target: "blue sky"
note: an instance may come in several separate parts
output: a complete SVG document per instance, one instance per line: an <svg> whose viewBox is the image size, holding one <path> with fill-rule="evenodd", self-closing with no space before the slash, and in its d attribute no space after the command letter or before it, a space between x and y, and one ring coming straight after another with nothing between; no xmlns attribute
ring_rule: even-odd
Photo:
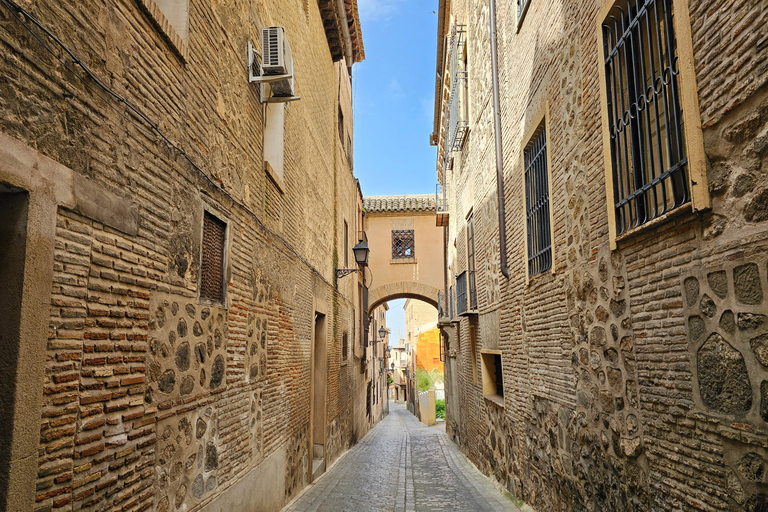
<svg viewBox="0 0 768 512"><path fill-rule="evenodd" d="M387 326L390 330L390 343L393 345L397 345L400 337L405 337L405 318L403 306L404 306L406 299L396 299L398 300L389 301L388 304L390 309L387 312Z"/></svg>
<svg viewBox="0 0 768 512"><path fill-rule="evenodd" d="M380 195L434 193L436 180L436 149L428 144L433 124L437 18L437 0L358 0L366 59L353 67L353 89L355 144L354 150L355 174L360 180L363 195Z"/></svg>
<svg viewBox="0 0 768 512"><path fill-rule="evenodd" d="M433 126L436 46L437 17L438 0L358 0L366 59L353 67L353 92L355 143L354 148L355 174L360 180L363 195L385 195L434 193L436 180L436 149L428 144ZM397 344L398 334L405 336L404 299L389 302L390 309L387 314L387 324L391 331L391 341Z"/></svg>

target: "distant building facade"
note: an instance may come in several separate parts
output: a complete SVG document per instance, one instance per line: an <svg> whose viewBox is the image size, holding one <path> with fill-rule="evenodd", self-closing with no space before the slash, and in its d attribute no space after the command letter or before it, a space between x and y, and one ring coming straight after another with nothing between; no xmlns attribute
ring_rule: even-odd
<svg viewBox="0 0 768 512"><path fill-rule="evenodd" d="M437 326L438 317L436 308L422 301L409 299L404 303L405 317L406 340L416 353L415 368L423 369L429 372L436 369L442 373L443 367L441 359L440 332Z"/></svg>
<svg viewBox="0 0 768 512"><path fill-rule="evenodd" d="M4 510L278 510L368 430L377 417L366 406L372 376L377 354L366 349L369 324L363 273L336 278L337 268L356 268L352 248L364 229L362 196L352 172L351 69L365 57L356 0L220 2L140 0L58 3L4 2L0 7L0 44L4 49L0 77L0 267L4 370L0 378L3 417L0 447L0 507ZM293 96L249 83L263 59L262 27L282 26L291 47ZM256 64L250 70L246 49L250 41Z"/></svg>
<svg viewBox="0 0 768 512"><path fill-rule="evenodd" d="M447 431L479 468L539 510L764 510L768 501L766 481L749 469L768 465L768 363L764 348L768 334L768 137L768 11L764 3L713 2L704 0L472 1L439 3L435 130L431 142L438 146L438 179L442 187L436 206L436 223L446 228L447 283L440 306L440 324L446 340Z"/></svg>

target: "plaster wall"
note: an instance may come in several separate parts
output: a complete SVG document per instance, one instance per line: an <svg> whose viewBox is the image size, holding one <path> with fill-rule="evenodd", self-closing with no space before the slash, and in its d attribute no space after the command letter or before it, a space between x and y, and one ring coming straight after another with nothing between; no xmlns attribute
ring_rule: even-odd
<svg viewBox="0 0 768 512"><path fill-rule="evenodd" d="M437 289L442 288L443 278L443 268L441 255L442 239L442 229L435 226L434 212L408 212L396 213L366 212L365 223L370 249L370 267L374 275L373 289L396 284L389 292L401 293L403 298L413 291L400 283L416 282ZM392 230L414 229L415 258L392 258Z"/></svg>

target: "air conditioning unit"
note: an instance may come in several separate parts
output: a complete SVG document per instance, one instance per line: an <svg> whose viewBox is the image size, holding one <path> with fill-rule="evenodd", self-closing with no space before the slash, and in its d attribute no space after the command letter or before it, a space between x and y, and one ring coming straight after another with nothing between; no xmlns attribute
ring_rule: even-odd
<svg viewBox="0 0 768 512"><path fill-rule="evenodd" d="M290 46L283 27L277 26L262 28L262 49L263 53L262 68L262 76L275 78L284 76L285 78L273 81L269 81L272 91L273 96L284 97L290 97L294 96L293 79L293 63Z"/></svg>

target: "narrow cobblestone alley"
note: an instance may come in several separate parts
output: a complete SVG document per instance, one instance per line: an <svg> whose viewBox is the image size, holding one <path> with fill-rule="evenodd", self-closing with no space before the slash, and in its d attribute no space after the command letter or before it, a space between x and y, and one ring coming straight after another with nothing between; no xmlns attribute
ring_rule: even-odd
<svg viewBox="0 0 768 512"><path fill-rule="evenodd" d="M322 477L283 512L361 511L412 511L416 512L449 511L462 512L500 511L521 512L518 508L497 490L490 481L468 462L440 427L428 427L419 422L403 405L390 404L390 414Z"/></svg>

